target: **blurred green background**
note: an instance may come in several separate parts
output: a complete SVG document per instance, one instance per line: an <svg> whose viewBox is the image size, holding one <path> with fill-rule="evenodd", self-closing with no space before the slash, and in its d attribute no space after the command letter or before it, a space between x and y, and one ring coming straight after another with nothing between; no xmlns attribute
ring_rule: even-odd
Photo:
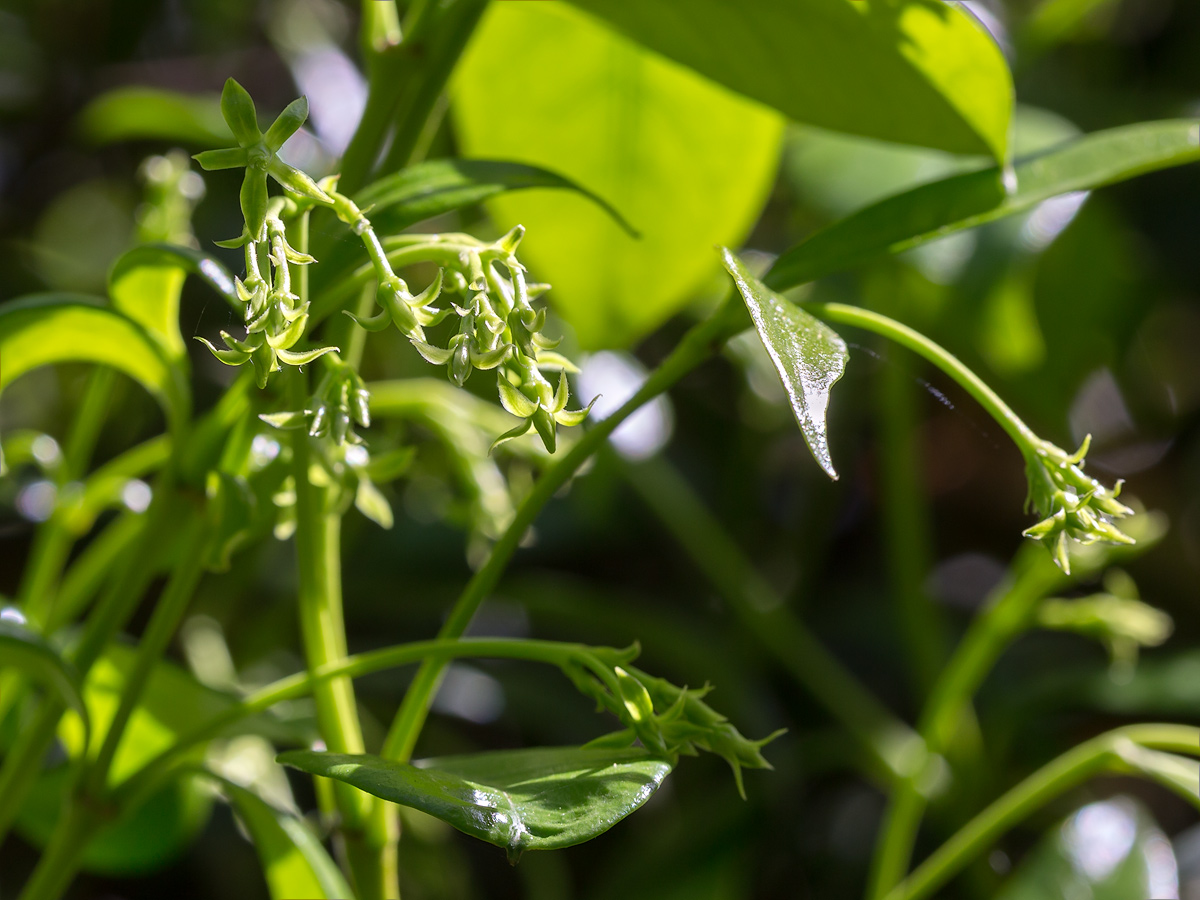
<svg viewBox="0 0 1200 900"><path fill-rule="evenodd" d="M926 678L1022 545L1024 481L1019 454L956 387L899 351L847 330L852 360L833 396L829 434L841 481L830 483L812 462L757 338L747 334L677 388L547 510L473 632L644 646L643 666L680 684L714 683L713 703L750 737L788 728L767 752L777 771L749 773L744 803L719 759L689 760L647 808L592 844L509 866L501 853L423 819L409 820L402 855L411 898L839 898L859 895L884 796L855 770L855 749L746 631L629 480L664 491L663 458L692 486L769 584L888 705L912 721ZM1035 632L1006 653L979 700L991 783L983 799L1085 736L1135 718L1200 721L1200 352L1200 172L1193 167L1153 174L1092 195L1058 198L1028 213L819 284L807 296L869 304L924 330L978 370L1038 432L1068 448L1092 433L1091 469L1170 517L1167 538L1128 566L1144 598L1175 618L1173 639L1144 657L1132 680L1113 677L1104 648L1070 636ZM759 263L863 204L977 161L786 125L776 115L628 46L580 17L556 23L576 40L639 55L660 103L691 125L632 138L622 167L589 145L586 129L620 127L588 104L605 70L532 41L529 53L505 53L525 14L508 9L489 16L459 71L426 153L524 159L566 172L613 201L647 238L635 245L577 198L535 192L421 226L496 235L518 220L530 227L528 260L535 280L549 280L568 349L591 355L575 393L613 395L671 348L691 319L723 294L713 242L742 243ZM355 5L332 0L3 0L0 4L0 301L38 290L102 291L108 266L137 237L144 158L178 145L191 152L224 143L212 99L230 75L248 87L265 115L303 91L313 107L310 136L289 145L290 160L322 175L347 141L362 101ZM1089 131L1156 118L1200 116L1200 5L1184 0L1062 0L1046 3L972 2L1007 55L1017 84L1017 155ZM422 448L414 474L390 489L397 525L386 533L352 512L346 523L346 602L352 651L430 636L466 578L485 530L443 451L418 430L409 436ZM1014 865L1043 866L1010 882L1008 898L1072 897L1065 885L1081 871L1069 843L1118 830L1121 866L1163 866L1173 852L1181 896L1200 897L1200 832L1187 805L1144 783L1106 778L1036 815L945 896L993 896ZM174 657L182 665L221 667L222 635L237 677L248 684L301 668L290 544L270 543L236 557L231 572L206 578ZM421 754L587 741L601 725L565 680L519 664L456 666L420 747ZM255 856L227 809L165 809L152 835L162 846L131 873L85 876L71 897L265 898ZM923 646L905 641L879 499L896 432L912 435L920 482L908 552L928 627ZM69 367L24 378L0 400L0 423L61 435L83 384L83 372ZM0 594L14 592L38 510L36 471L0 481ZM196 208L193 231L204 248L238 229L237 177L214 173ZM99 447L101 461L160 428L153 405L129 384L116 403ZM368 743L378 742L405 689L406 672L362 681ZM364 374L371 379L429 373L392 332L370 342ZM190 284L182 308L183 333L210 335L231 321L228 311ZM12 897L37 856L32 846L11 840L0 853L0 898ZM231 376L192 344L198 405L210 405ZM96 99L135 85L196 95L195 105L158 107L146 95L99 107ZM513 112L511 132L479 127L473 112L506 101ZM945 838L960 811L943 808L923 835L919 853ZM1110 867L1094 896L1131 897Z"/></svg>

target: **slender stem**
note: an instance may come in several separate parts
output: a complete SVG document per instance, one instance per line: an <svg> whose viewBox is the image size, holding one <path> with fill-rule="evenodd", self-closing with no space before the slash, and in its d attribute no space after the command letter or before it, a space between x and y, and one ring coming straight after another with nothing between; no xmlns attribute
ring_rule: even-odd
<svg viewBox="0 0 1200 900"><path fill-rule="evenodd" d="M110 768L127 725L142 696L143 691L154 668L159 663L189 604L202 574L204 557L202 535L205 529L198 515L182 529L180 536L180 557L173 573L156 605L150 620L140 640L136 658L122 688L120 703L108 727L102 746L89 770L84 789L90 796L100 796L107 782Z"/></svg>
<svg viewBox="0 0 1200 900"><path fill-rule="evenodd" d="M707 319L692 328L631 399L612 415L593 426L566 454L545 470L519 508L511 524L493 547L485 563L474 575L456 602L438 636L448 640L461 636L482 602L495 586L527 531L549 500L603 444L610 434L633 412L672 386L682 377L717 352L727 339L745 329L749 318L739 297L734 296ZM444 662L432 660L424 663L410 687L385 742L382 753L385 757L402 760L410 758L445 666Z"/></svg>
<svg viewBox="0 0 1200 900"><path fill-rule="evenodd" d="M983 852L999 837L1038 808L1090 777L1107 770L1122 771L1126 768L1119 755L1121 744L1129 742L1145 747L1194 754L1200 753L1200 729L1177 725L1137 725L1108 732L1074 748L1043 767L990 805L936 851L907 878L886 895L886 900L920 900L931 895L964 867L969 861Z"/></svg>
<svg viewBox="0 0 1200 900"><path fill-rule="evenodd" d="M320 685L339 678L356 678L393 668L415 664L434 657L445 659L466 658L512 659L556 665L561 668L604 654L622 653L611 649L548 641L503 639L465 639L461 640L433 640L404 644L358 654L280 679L255 691L233 706L178 739L116 790L113 796L123 808L147 795L166 775L187 758L192 748L218 736L240 721L265 711L282 702L308 696Z"/></svg>
<svg viewBox="0 0 1200 900"><path fill-rule="evenodd" d="M42 855L32 875L19 896L19 900L58 900L66 890L78 869L83 852L96 824L94 816L81 804L69 803L48 845Z"/></svg>
<svg viewBox="0 0 1200 900"><path fill-rule="evenodd" d="M140 534L142 523L138 514L127 513L118 517L88 544L64 574L54 608L45 625L46 633L53 633L78 617L99 590L104 579L113 568L117 559L127 551Z"/></svg>
<svg viewBox="0 0 1200 900"><path fill-rule="evenodd" d="M923 743L912 729L888 710L859 680L836 659L786 606L784 599L765 581L691 487L667 461L659 458L625 467L626 478L674 536L696 565L723 594L745 629L775 657L817 701L859 741L889 782L908 777L923 756Z"/></svg>
<svg viewBox="0 0 1200 900"><path fill-rule="evenodd" d="M988 601L985 611L975 618L936 682L925 704L918 730L931 754L944 754L953 743L964 715L970 708L972 698L1006 647L1028 627L1037 604L1068 581L1041 549L1031 545L1017 558L1013 580L999 588ZM869 897L883 897L903 878L908 868L928 799L915 779L895 785L873 861Z"/></svg>
<svg viewBox="0 0 1200 900"><path fill-rule="evenodd" d="M372 65L375 56L393 47L401 42L402 32L395 0L363 0L362 7L361 44L364 56Z"/></svg>
<svg viewBox="0 0 1200 900"><path fill-rule="evenodd" d="M944 622L924 587L932 563L933 551L927 498L920 480L921 460L915 385L906 360L894 360L883 372L880 380L877 405L880 430L879 462L884 545L895 607L917 695L924 696L933 684L947 657L948 638Z"/></svg>
<svg viewBox="0 0 1200 900"><path fill-rule="evenodd" d="M879 334L913 351L931 362L951 377L985 408L1025 454L1041 443L1040 439L994 391L950 352L922 334L884 315L858 307L837 303L805 303L804 308L813 314L834 322L862 328Z"/></svg>

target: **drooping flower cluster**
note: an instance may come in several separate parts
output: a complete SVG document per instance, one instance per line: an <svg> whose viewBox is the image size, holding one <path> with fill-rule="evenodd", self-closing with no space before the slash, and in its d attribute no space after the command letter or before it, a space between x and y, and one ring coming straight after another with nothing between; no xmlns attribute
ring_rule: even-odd
<svg viewBox="0 0 1200 900"><path fill-rule="evenodd" d="M1134 539L1120 530L1112 521L1134 514L1132 510L1117 500L1122 484L1119 480L1111 491L1083 472L1083 462L1090 445L1090 434L1075 454L1070 454L1048 441L1038 441L1025 455L1029 489L1027 503L1044 519L1024 531L1025 536L1044 542L1063 571L1070 574L1069 541L1075 541L1085 545L1103 541L1134 545Z"/></svg>

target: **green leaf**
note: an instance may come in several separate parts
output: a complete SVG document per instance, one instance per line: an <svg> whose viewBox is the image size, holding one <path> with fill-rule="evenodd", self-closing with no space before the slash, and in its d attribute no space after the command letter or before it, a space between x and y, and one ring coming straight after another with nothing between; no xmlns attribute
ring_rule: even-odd
<svg viewBox="0 0 1200 900"><path fill-rule="evenodd" d="M1169 841L1140 803L1126 795L1083 806L1058 826L1051 829L996 895L996 900L1062 900L1069 897L1087 897L1093 900L1123 900L1168 896L1168 884L1178 884L1178 871Z"/></svg>
<svg viewBox="0 0 1200 900"><path fill-rule="evenodd" d="M85 732L89 729L89 720L82 696L81 685L76 671L44 637L19 623L0 618L0 670L12 668L21 670L56 693L66 705L80 715Z"/></svg>
<svg viewBox="0 0 1200 900"><path fill-rule="evenodd" d="M631 344L717 284L718 271L710 246L740 243L755 222L774 180L782 134L781 117L639 47L562 3L493 3L461 63L452 92L452 113L464 155L510 159L556 171L608 199L641 231L642 240L634 240L593 204L572 193L531 191L493 198L487 206L502 230L519 223L527 227L521 255L537 278L555 285L549 299L573 326L582 345L588 349Z"/></svg>
<svg viewBox="0 0 1200 900"><path fill-rule="evenodd" d="M189 400L188 387L178 369L172 365L158 341L133 320L89 297L70 294L40 294L25 297L0 306L0 391L18 377L40 366L68 362L89 362L113 367L137 381L160 402L173 426L179 426L188 416Z"/></svg>
<svg viewBox="0 0 1200 900"><path fill-rule="evenodd" d="M141 245L125 253L117 260L109 274L109 291L114 307L136 321L161 341L173 361L186 357L185 343L179 328L179 299L185 277L189 274L197 275L233 307L240 310L242 305L237 296L232 275L219 261L195 249L171 244L160 243Z"/></svg>
<svg viewBox="0 0 1200 900"><path fill-rule="evenodd" d="M756 328L786 389L792 409L811 452L822 469L834 480L838 477L832 463L826 432L826 411L832 386L843 374L848 357L846 344L833 330L767 287L753 276L739 259L726 249L722 251L722 258L746 304Z"/></svg>
<svg viewBox="0 0 1200 900"><path fill-rule="evenodd" d="M207 147L230 144L233 136L222 118L219 98L216 94L192 95L145 87L123 87L102 94L89 103L78 118L78 127L83 136L94 143L105 144L122 141L151 139L183 143L190 146Z"/></svg>
<svg viewBox="0 0 1200 900"><path fill-rule="evenodd" d="M221 789L235 807L253 842L259 857L272 900L294 900L299 897L320 900L351 900L354 896L340 871L309 826L296 815L276 809L252 792L221 778Z"/></svg>
<svg viewBox="0 0 1200 900"><path fill-rule="evenodd" d="M373 225L381 232L398 231L423 220L485 201L503 193L538 188L561 189L575 192L589 200L606 213L631 236L637 237L636 231L612 205L598 195L572 180L542 168L510 162L473 159L446 159L431 161L407 168L377 181L362 190L355 199L360 206L371 209L370 215Z"/></svg>
<svg viewBox="0 0 1200 900"><path fill-rule="evenodd" d="M764 281L779 291L860 265L882 254L902 252L940 237L1019 213L1053 197L1071 192L1090 190L1151 172L1200 160L1200 123L1193 119L1143 123L1091 134L1058 148L1019 161L1015 167L1016 188L1007 193L1003 173L996 167L954 176L913 189L870 206L830 226L781 255Z"/></svg>
<svg viewBox="0 0 1200 900"><path fill-rule="evenodd" d="M773 107L794 120L859 135L963 153L987 153L999 161L1006 160L1013 95L1012 79L1000 49L968 12L940 0L897 0L885 3L856 0L690 0L685 4L675 0L570 0L573 4L601 17L645 45L746 96Z"/></svg>
<svg viewBox="0 0 1200 900"><path fill-rule="evenodd" d="M1200 761L1170 753L1149 749L1130 742L1116 751L1124 761L1140 774L1155 781L1184 798L1194 806L1200 807Z"/></svg>
<svg viewBox="0 0 1200 900"><path fill-rule="evenodd" d="M672 769L673 764L639 749L605 750L568 747L504 751L430 760L418 767L370 756L294 751L281 754L278 761L315 775L335 778L381 798L431 814L467 834L505 849L513 861L527 850L556 849L579 844L601 834L645 803Z"/></svg>

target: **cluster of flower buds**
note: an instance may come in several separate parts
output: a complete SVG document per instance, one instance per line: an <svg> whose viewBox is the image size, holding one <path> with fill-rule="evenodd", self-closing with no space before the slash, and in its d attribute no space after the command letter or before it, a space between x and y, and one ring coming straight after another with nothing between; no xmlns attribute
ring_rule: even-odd
<svg viewBox="0 0 1200 900"><path fill-rule="evenodd" d="M1075 454L1071 455L1047 441L1041 441L1025 454L1029 489L1028 503L1044 519L1024 531L1024 535L1043 542L1049 547L1056 562L1065 573L1070 573L1069 541L1090 544L1102 541L1125 544L1134 544L1135 540L1113 524L1113 520L1132 515L1134 511L1117 500L1121 487L1120 480L1111 491L1083 472L1083 462L1090 445L1090 434Z"/></svg>
<svg viewBox="0 0 1200 900"><path fill-rule="evenodd" d="M292 200L268 197L267 180L268 175L299 200L330 205L334 202L308 175L284 163L278 156L278 151L306 120L309 108L304 97L292 102L264 134L259 130L253 100L233 78L227 81L220 100L223 115L239 147L204 152L194 157L205 170L245 167L240 199L245 225L240 237L217 243L223 247L245 247L246 277L236 282L237 293L244 305L246 337L243 341L221 331L225 349L219 349L203 338L199 338L221 362L237 366L252 361L260 388L265 386L270 373L281 370L280 363L301 366L336 348L324 347L306 351L291 350L304 335L309 309L291 289L291 265L309 265L315 259L294 249L288 242L281 214ZM260 247L265 247L272 273L265 278L259 264Z"/></svg>
<svg viewBox="0 0 1200 900"><path fill-rule="evenodd" d="M227 349L219 349L203 338L198 337L221 363L236 366L250 361L254 366L259 387L264 387L270 374L280 370L280 363L296 366L304 365L337 348L321 347L305 351L295 351L291 349L304 335L308 319L309 303L303 303L291 289L291 265L308 265L315 261L311 256L297 251L287 241L284 223L273 208L282 204L282 200L274 202L264 221L268 258L272 271L269 280L263 277L259 264L258 243L249 239L249 231L233 241L221 242L222 246L245 246L247 277L235 281L237 293L244 305L245 340L237 339L223 330L220 335Z"/></svg>
<svg viewBox="0 0 1200 900"><path fill-rule="evenodd" d="M565 373L576 370L569 360L554 351L558 343L542 335L547 313L533 308L530 302L549 286L527 284L524 269L515 254L525 231L520 225L493 243L472 242L459 253L457 265L446 267L426 290L414 298L399 280L382 282L377 295L384 310L371 319L354 318L362 326L375 331L393 322L430 364L447 366L450 379L461 387L475 370L498 370L498 392L503 407L523 420L521 424L497 438L496 445L520 436L535 428L549 453L555 450L557 425L579 425L591 409L566 410L570 392ZM459 317L459 327L444 347L426 341L422 326L434 325L451 312ZM442 294L458 294L463 300L439 309L434 304ZM551 383L542 373L543 368L560 372L557 384ZM497 263L507 271L507 277L498 271Z"/></svg>

